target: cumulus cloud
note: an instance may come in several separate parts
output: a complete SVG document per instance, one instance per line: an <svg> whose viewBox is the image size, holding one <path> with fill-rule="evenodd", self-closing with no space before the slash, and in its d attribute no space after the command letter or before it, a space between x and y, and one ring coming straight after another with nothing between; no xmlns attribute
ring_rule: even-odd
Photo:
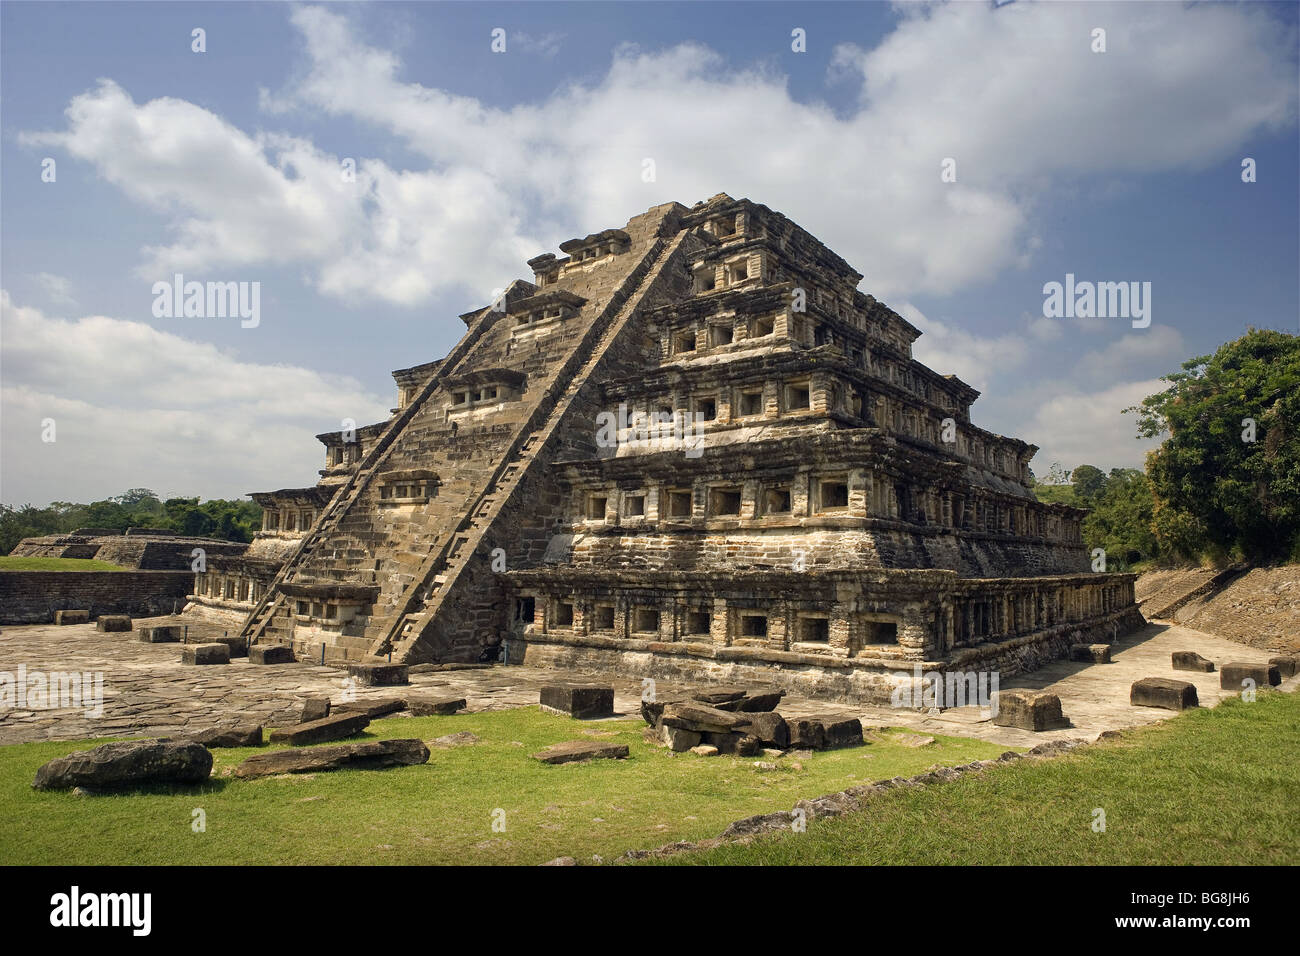
<svg viewBox="0 0 1300 956"><path fill-rule="evenodd" d="M1086 462L1106 469L1114 467L1142 467L1145 453L1159 444L1157 440L1140 440L1136 438L1136 422L1133 415L1121 413L1123 409L1137 405L1147 396L1161 390L1164 384L1157 379L1122 383L1093 390L1077 385L1059 387L1037 404L1023 426L1023 433L1040 448L1034 459L1035 472L1045 475L1052 462L1060 462L1070 469Z"/></svg>
<svg viewBox="0 0 1300 956"><path fill-rule="evenodd" d="M70 321L13 303L7 291L0 290L0 321L4 327L3 462L0 501L43 503L53 500L91 500L112 488L151 487L160 492L213 497L314 482L324 454L313 434L336 428L345 416L364 424L388 417L387 404L350 377L325 375L299 367L241 361L235 354L136 322L92 315ZM43 420L54 419L56 442L42 442Z"/></svg>
<svg viewBox="0 0 1300 956"><path fill-rule="evenodd" d="M33 277L46 298L53 304L59 306L76 305L76 300L72 290L72 281L66 277L46 272L40 272Z"/></svg>
<svg viewBox="0 0 1300 956"><path fill-rule="evenodd" d="M1220 159L1245 138L1291 120L1296 98L1286 32L1262 5L1107 4L1108 53L1090 51L1098 8L1088 4L908 6L898 27L870 51L846 45L835 51L833 79L862 84L857 106L846 115L793 98L780 71L730 66L718 53L693 42L653 51L621 46L603 77L559 87L540 103L503 108L405 80L398 56L362 42L345 16L331 7L294 7L289 14L302 39L305 63L284 88L261 97L268 114L305 110L355 119L401 141L428 165L400 170L374 158L358 157L355 183L341 181L338 158L302 139L241 131L202 107L166 97L139 104L110 80L71 102L66 130L26 135L27 142L62 146L138 201L169 214L174 236L144 253L149 275L269 262L302 264L325 294L415 305L445 291L472 288L479 299L521 271L521 261L573 235L586 234L668 199L690 202L724 190L786 211L866 273L865 288L882 297L950 292L1029 262L1040 243L1036 199L1070 179L1195 168ZM545 56L559 37L515 38ZM957 182L940 182L940 165L947 157L957 161ZM641 179L646 159L654 160L655 182Z"/></svg>

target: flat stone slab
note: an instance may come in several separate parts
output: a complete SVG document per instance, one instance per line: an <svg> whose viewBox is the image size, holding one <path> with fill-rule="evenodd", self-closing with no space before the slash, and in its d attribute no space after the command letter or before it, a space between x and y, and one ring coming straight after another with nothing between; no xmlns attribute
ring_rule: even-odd
<svg viewBox="0 0 1300 956"><path fill-rule="evenodd" d="M191 665L228 664L230 660L230 654L229 647L223 643L206 643L182 646L181 663Z"/></svg>
<svg viewBox="0 0 1300 956"><path fill-rule="evenodd" d="M1070 647L1070 660L1078 662L1106 664L1111 663L1111 647L1107 644L1075 644Z"/></svg>
<svg viewBox="0 0 1300 956"><path fill-rule="evenodd" d="M686 752L702 743L702 735L696 732L666 725L660 725L657 738L673 752Z"/></svg>
<svg viewBox="0 0 1300 956"><path fill-rule="evenodd" d="M1222 665L1221 672L1221 689L1241 691L1246 680L1252 680L1257 688L1280 685L1282 679L1279 667L1271 663L1229 662Z"/></svg>
<svg viewBox="0 0 1300 956"><path fill-rule="evenodd" d="M1040 692L1011 690L998 692L997 697L997 707L992 719L996 726L1012 727L1035 732L1039 732L1061 726L1065 721L1058 695Z"/></svg>
<svg viewBox="0 0 1300 956"><path fill-rule="evenodd" d="M1209 673L1215 670L1214 662L1193 651L1177 651L1171 653L1171 662L1174 670Z"/></svg>
<svg viewBox="0 0 1300 956"><path fill-rule="evenodd" d="M361 686L396 686L409 684L409 670L407 665L394 663L353 663L348 666L349 675Z"/></svg>
<svg viewBox="0 0 1300 956"><path fill-rule="evenodd" d="M229 726L220 726L190 733L184 736L187 741L198 743L209 748L223 748L261 746L263 742L263 727L259 725Z"/></svg>
<svg viewBox="0 0 1300 956"><path fill-rule="evenodd" d="M292 648L285 645L263 644L256 644L248 648L248 655L250 664L261 665L270 665L292 663L296 661Z"/></svg>
<svg viewBox="0 0 1300 956"><path fill-rule="evenodd" d="M463 731L452 734L442 736L428 742L429 746L445 749L476 744L481 738L469 731Z"/></svg>
<svg viewBox="0 0 1300 956"><path fill-rule="evenodd" d="M341 712L319 720L278 729L273 731L270 738L272 743L286 742L292 745L299 746L341 739L352 736L364 730L371 720L365 713Z"/></svg>
<svg viewBox="0 0 1300 956"><path fill-rule="evenodd" d="M449 715L463 709L468 705L464 697L441 697L437 698L407 698L407 709L415 716Z"/></svg>
<svg viewBox="0 0 1300 956"><path fill-rule="evenodd" d="M668 703L662 711L661 724L702 733L729 733L747 725L747 718L739 714L721 710L702 704L690 701Z"/></svg>
<svg viewBox="0 0 1300 956"><path fill-rule="evenodd" d="M783 750L790 746L790 732L786 721L780 714L773 712L746 713L746 722L742 726L743 730L759 739L764 745Z"/></svg>
<svg viewBox="0 0 1300 956"><path fill-rule="evenodd" d="M132 630L132 621L130 617L126 615L101 615L97 618L96 625L96 629L105 632L123 632Z"/></svg>
<svg viewBox="0 0 1300 956"><path fill-rule="evenodd" d="M249 654L248 642L246 637L226 635L205 638L204 644L219 643L225 645L228 650L230 658L245 657Z"/></svg>
<svg viewBox="0 0 1300 956"><path fill-rule="evenodd" d="M863 729L859 718L827 717L820 718L823 724L826 749L831 749L861 745L863 741Z"/></svg>
<svg viewBox="0 0 1300 956"><path fill-rule="evenodd" d="M331 702L329 698L321 697L309 697L304 702L299 723L309 723L320 720L331 715Z"/></svg>
<svg viewBox="0 0 1300 956"><path fill-rule="evenodd" d="M1130 702L1133 706L1155 707L1177 711L1199 706L1195 684L1170 678L1148 677L1135 682L1131 685Z"/></svg>
<svg viewBox="0 0 1300 956"><path fill-rule="evenodd" d="M1300 671L1300 656L1281 656L1270 658L1268 664L1278 668L1280 676L1284 679L1288 679Z"/></svg>
<svg viewBox="0 0 1300 956"><path fill-rule="evenodd" d="M614 715L613 703L614 693L612 685L548 684L540 688L540 704L544 708L579 719L592 719L610 717Z"/></svg>
<svg viewBox="0 0 1300 956"><path fill-rule="evenodd" d="M182 628L178 626L155 626L139 628L138 638L141 643L179 643L182 638Z"/></svg>
<svg viewBox="0 0 1300 956"><path fill-rule="evenodd" d="M91 790L157 783L199 783L208 779L214 761L211 754L202 744L167 740L116 741L87 751L80 751L48 762L38 769L32 787L39 790L69 789L83 787Z"/></svg>
<svg viewBox="0 0 1300 956"><path fill-rule="evenodd" d="M795 718L787 720L789 732L789 746L796 749L815 750L825 750L825 727L820 719L812 718Z"/></svg>
<svg viewBox="0 0 1300 956"><path fill-rule="evenodd" d="M371 700L358 700L340 703L332 706L332 712L337 714L346 713L359 713L373 719L407 709L407 701L403 698L382 698Z"/></svg>
<svg viewBox="0 0 1300 956"><path fill-rule="evenodd" d="M58 610L54 612L54 623L61 626L66 625L82 624L89 623L90 619L89 610Z"/></svg>
<svg viewBox="0 0 1300 956"><path fill-rule="evenodd" d="M596 741L569 741L550 746L530 756L546 764L559 764L596 759L623 759L629 756L629 747L624 744L615 744Z"/></svg>
<svg viewBox="0 0 1300 956"><path fill-rule="evenodd" d="M251 756L235 768L234 776L247 779L279 774L307 773L347 769L383 769L388 767L426 764L431 752L422 741L415 739L391 739L297 750L279 750Z"/></svg>

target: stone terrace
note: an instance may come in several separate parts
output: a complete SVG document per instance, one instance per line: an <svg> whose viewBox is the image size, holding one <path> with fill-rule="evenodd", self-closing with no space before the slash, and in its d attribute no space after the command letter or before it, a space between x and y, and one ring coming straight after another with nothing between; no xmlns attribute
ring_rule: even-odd
<svg viewBox="0 0 1300 956"><path fill-rule="evenodd" d="M0 636L0 669L15 675L20 664L30 671L105 671L103 717L89 720L80 709L0 711L0 744L110 736L159 735L201 728L238 718L274 726L296 722L305 697L326 695L339 702L345 672L311 663L254 667L241 657L224 666L181 666L179 644L140 644L136 632L104 633L89 625L70 626L36 625L5 628ZM1219 689L1219 675L1172 671L1169 658L1173 650L1193 650L1221 664L1228 660L1264 661L1268 653L1176 626L1153 625L1114 644L1114 664L1092 665L1059 661L1007 682L1003 689L1026 687L1047 689L1059 695L1073 727L1039 733L995 726L972 707L953 709L936 716L914 711L859 707L788 697L778 708L786 717L837 714L860 716L865 727L901 726L920 732L979 738L1021 748L1055 738L1086 736L1158 721L1171 716L1170 712L1128 705L1129 684L1143 676L1175 676L1195 683L1203 706L1230 695ZM623 717L639 717L640 681L521 666L412 674L410 691L466 697L471 713L538 704L540 685L563 679L614 684L616 712ZM405 695L409 688L356 688L358 701ZM667 695L686 687L660 682L658 692ZM1283 689L1296 690L1300 676L1284 682ZM135 621L136 627L173 620ZM191 624L191 639L202 637Z"/></svg>

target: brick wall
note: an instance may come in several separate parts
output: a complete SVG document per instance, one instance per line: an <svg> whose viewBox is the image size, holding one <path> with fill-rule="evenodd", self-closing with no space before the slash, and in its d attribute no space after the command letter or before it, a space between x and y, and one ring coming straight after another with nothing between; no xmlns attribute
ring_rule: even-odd
<svg viewBox="0 0 1300 956"><path fill-rule="evenodd" d="M73 571L0 571L0 624L52 623L55 609L88 609L93 619L100 614L119 613L141 616L171 613L173 606L183 607L194 576L188 571L123 571L119 572Z"/></svg>

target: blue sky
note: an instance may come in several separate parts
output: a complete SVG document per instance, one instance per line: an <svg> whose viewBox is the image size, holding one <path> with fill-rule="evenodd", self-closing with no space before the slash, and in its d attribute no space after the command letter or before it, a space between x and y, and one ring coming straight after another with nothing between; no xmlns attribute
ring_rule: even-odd
<svg viewBox="0 0 1300 956"><path fill-rule="evenodd" d="M323 453L313 434L382 416L395 398L389 370L441 357L464 329L457 317L527 270L525 259L669 200L690 204L722 191L776 207L825 241L865 275L862 285L923 329L916 356L981 388L975 423L1042 446L1034 465L1140 466L1144 449L1122 409L1152 391L1160 376L1255 325L1296 330L1300 308L1296 5L1155 3L895 5L880 3L508 4L6 3L0 9L0 284L3 288L0 502L98 498L135 486L208 497L311 483ZM1043 318L1043 285L1070 272L1080 280L1151 282L1152 325ZM247 329L233 318L154 318L152 284L180 271L189 279L261 282L261 324ZM341 183L339 162L356 160L357 182ZM1258 182L1241 182L1242 158L1256 160ZM193 28L206 30L206 52L191 52ZM956 160L956 183L940 181L943 160ZM506 52L491 51L492 29L506 30ZM43 159L56 161L56 182L41 182ZM791 50L793 29L806 31L806 53ZM57 441L41 442L44 419L56 421ZM1094 29L1106 30L1106 52L1092 50ZM642 179L644 159L655 161L655 182Z"/></svg>

